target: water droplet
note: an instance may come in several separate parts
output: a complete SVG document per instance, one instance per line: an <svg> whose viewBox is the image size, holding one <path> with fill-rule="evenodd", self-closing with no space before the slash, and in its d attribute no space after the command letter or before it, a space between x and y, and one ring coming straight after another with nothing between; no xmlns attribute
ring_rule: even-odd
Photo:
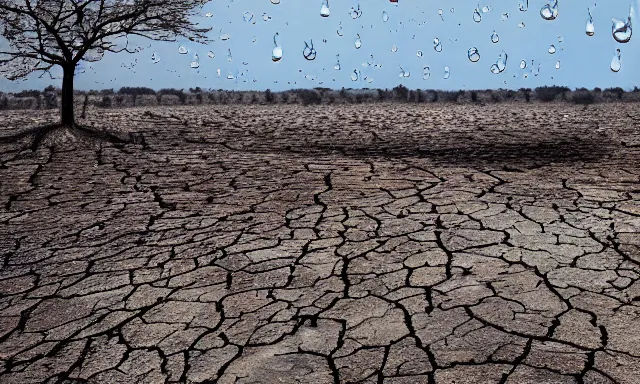
<svg viewBox="0 0 640 384"><path fill-rule="evenodd" d="M480 59L480 55L477 48L475 47L473 47L468 50L468 57L471 62L478 62Z"/></svg>
<svg viewBox="0 0 640 384"><path fill-rule="evenodd" d="M525 24L524 22L520 22L518 25L519 28L525 28Z"/></svg>
<svg viewBox="0 0 640 384"><path fill-rule="evenodd" d="M320 12L320 15L323 17L329 17L330 13L329 4L328 5L328 0L323 0Z"/></svg>
<svg viewBox="0 0 640 384"><path fill-rule="evenodd" d="M266 12L262 14L262 20L266 22L271 20L271 16L270 15L269 16Z"/></svg>
<svg viewBox="0 0 640 384"><path fill-rule="evenodd" d="M443 47L439 39L437 38L435 38L434 41L434 50L437 52L442 52Z"/></svg>
<svg viewBox="0 0 640 384"><path fill-rule="evenodd" d="M506 13L506 12L502 14L501 19L502 21L506 21L509 17L509 13Z"/></svg>
<svg viewBox="0 0 640 384"><path fill-rule="evenodd" d="M491 38L492 43L498 43L499 41L499 37L495 30L494 30L492 35Z"/></svg>
<svg viewBox="0 0 640 384"><path fill-rule="evenodd" d="M358 70L354 70L352 74L351 75L351 80L355 82L356 80L357 82L359 78L359 74Z"/></svg>
<svg viewBox="0 0 640 384"><path fill-rule="evenodd" d="M350 13L350 17L351 15L352 19L356 19L360 17L362 14L362 12L360 8L360 4L358 2L357 8L352 7Z"/></svg>
<svg viewBox="0 0 640 384"><path fill-rule="evenodd" d="M195 52L192 61L190 65L191 68L195 69L199 68L200 64L199 63L199 57L197 53L198 52Z"/></svg>
<svg viewBox="0 0 640 384"><path fill-rule="evenodd" d="M425 66L423 69L423 80L427 80L429 79L431 75L430 68L429 66Z"/></svg>
<svg viewBox="0 0 640 384"><path fill-rule="evenodd" d="M631 15L626 22L613 18L612 21L612 34L615 40L620 43L626 43L630 41L632 34Z"/></svg>
<svg viewBox="0 0 640 384"><path fill-rule="evenodd" d="M243 16L243 20L246 22L251 22L253 20L254 14L251 12L247 12L249 11L245 12L244 12Z"/></svg>
<svg viewBox="0 0 640 384"><path fill-rule="evenodd" d="M311 61L315 59L317 53L314 47L313 48L313 43L311 39L310 43L305 42L305 47L303 51L303 55L305 59Z"/></svg>
<svg viewBox="0 0 640 384"><path fill-rule="evenodd" d="M478 23L481 22L482 18L482 16L479 9L477 8L474 10L473 17L474 22Z"/></svg>
<svg viewBox="0 0 640 384"><path fill-rule="evenodd" d="M271 3L274 4L280 4L280 0L271 0Z"/></svg>
<svg viewBox="0 0 640 384"><path fill-rule="evenodd" d="M360 49L362 45L362 42L359 34L357 34L357 39L355 40L355 44L354 44L356 49Z"/></svg>
<svg viewBox="0 0 640 384"><path fill-rule="evenodd" d="M339 59L339 54L337 54L336 57L337 62L336 63L334 67L334 70L340 70L341 68L340 62Z"/></svg>
<svg viewBox="0 0 640 384"><path fill-rule="evenodd" d="M443 11L442 9L438 9L438 14L441 18L443 22L444 20L443 15Z"/></svg>
<svg viewBox="0 0 640 384"><path fill-rule="evenodd" d="M590 10L588 7L588 19L586 25L585 31L588 36L593 36L595 33L595 29L592 15Z"/></svg>
<svg viewBox="0 0 640 384"><path fill-rule="evenodd" d="M527 66L527 64L525 60L521 60L520 65L520 69L525 69Z"/></svg>
<svg viewBox="0 0 640 384"><path fill-rule="evenodd" d="M227 79L232 80L234 80L236 77L231 73L229 73L227 77Z"/></svg>
<svg viewBox="0 0 640 384"><path fill-rule="evenodd" d="M338 37L339 36L343 36L343 28L341 24L341 21L337 30Z"/></svg>
<svg viewBox="0 0 640 384"><path fill-rule="evenodd" d="M151 57L152 62L155 64L161 61L161 59L157 53L155 52L154 52Z"/></svg>
<svg viewBox="0 0 640 384"><path fill-rule="evenodd" d="M532 69L532 74L533 72L534 76L538 76L539 74L540 68L540 64L536 67L535 68L534 61L533 59L531 63Z"/></svg>
<svg viewBox="0 0 640 384"><path fill-rule="evenodd" d="M560 0L552 0L547 4L542 7L540 11L541 17L546 20L554 20L557 18L558 14L558 1Z"/></svg>
<svg viewBox="0 0 640 384"><path fill-rule="evenodd" d="M548 50L549 54L555 54L556 52L557 51L555 46L553 45L551 45Z"/></svg>
<svg viewBox="0 0 640 384"><path fill-rule="evenodd" d="M490 12L491 8L489 5L487 5L483 7L482 10L483 13L487 13Z"/></svg>
<svg viewBox="0 0 640 384"><path fill-rule="evenodd" d="M389 20L389 16L387 12L383 10L382 17L383 22L387 22Z"/></svg>
<svg viewBox="0 0 640 384"><path fill-rule="evenodd" d="M217 69L217 77L220 77L221 75L221 69Z"/></svg>
<svg viewBox="0 0 640 384"><path fill-rule="evenodd" d="M561 63L559 59L556 63L555 67L556 69L560 69L561 65Z"/></svg>
<svg viewBox="0 0 640 384"><path fill-rule="evenodd" d="M560 43L564 42L564 38L561 34L559 37L558 35L558 42Z"/></svg>
<svg viewBox="0 0 640 384"><path fill-rule="evenodd" d="M620 49L616 49L616 51L613 58L611 62L610 69L614 72L619 72L621 68L621 53Z"/></svg>
<svg viewBox="0 0 640 384"><path fill-rule="evenodd" d="M454 13L455 11L454 7L453 9L452 7L450 10L451 13Z"/></svg>
<svg viewBox="0 0 640 384"><path fill-rule="evenodd" d="M209 58L214 58L215 56L214 52L210 51L209 51L207 55L208 55Z"/></svg>
<svg viewBox="0 0 640 384"><path fill-rule="evenodd" d="M450 75L450 68L447 66L445 66L444 69L444 80L449 79Z"/></svg>
<svg viewBox="0 0 640 384"><path fill-rule="evenodd" d="M411 76L410 71L405 71L400 65L401 73L400 72L399 77L403 78L407 78Z"/></svg>
<svg viewBox="0 0 640 384"><path fill-rule="evenodd" d="M231 62L232 60L232 56L231 49L228 49L228 62Z"/></svg>
<svg viewBox="0 0 640 384"><path fill-rule="evenodd" d="M278 36L279 38L279 33L276 33L273 39L274 43L274 47L272 51L272 60L273 62L277 62L281 60L283 55L283 53L282 48L278 45L277 40Z"/></svg>
<svg viewBox="0 0 640 384"><path fill-rule="evenodd" d="M213 13L209 12L208 12L204 15L207 17L212 17L213 15Z"/></svg>
<svg viewBox="0 0 640 384"><path fill-rule="evenodd" d="M423 52L420 50L418 50L417 53L417 57L419 57L419 58L423 56Z"/></svg>
<svg viewBox="0 0 640 384"><path fill-rule="evenodd" d="M398 50L396 45L392 45L391 50L391 51L395 53Z"/></svg>
<svg viewBox="0 0 640 384"><path fill-rule="evenodd" d="M180 47L179 45L178 52L181 54L186 54L188 53L188 49L182 45Z"/></svg>
<svg viewBox="0 0 640 384"><path fill-rule="evenodd" d="M492 65L490 69L492 73L497 74L501 73L506 69L508 56L505 51L502 51L498 59L495 64Z"/></svg>
<svg viewBox="0 0 640 384"><path fill-rule="evenodd" d="M223 41L229 40L230 39L230 35L226 33L220 35L220 39Z"/></svg>
<svg viewBox="0 0 640 384"><path fill-rule="evenodd" d="M520 0L519 7L520 11L525 12L528 10L529 2L528 0Z"/></svg>

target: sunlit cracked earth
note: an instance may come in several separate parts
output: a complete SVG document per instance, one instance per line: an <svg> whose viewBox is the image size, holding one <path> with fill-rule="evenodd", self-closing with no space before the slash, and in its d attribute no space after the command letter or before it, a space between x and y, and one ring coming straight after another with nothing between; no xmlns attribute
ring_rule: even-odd
<svg viewBox="0 0 640 384"><path fill-rule="evenodd" d="M297 106L222 106L91 111L89 122L122 132L135 132L136 144L116 145L63 136L43 143L36 152L21 149L27 142L0 145L0 383L389 383L640 383L640 107L636 104L597 105L586 108L567 105L506 104L497 106L423 105L370 105L305 108ZM2 112L3 136L38 121L33 112Z"/></svg>

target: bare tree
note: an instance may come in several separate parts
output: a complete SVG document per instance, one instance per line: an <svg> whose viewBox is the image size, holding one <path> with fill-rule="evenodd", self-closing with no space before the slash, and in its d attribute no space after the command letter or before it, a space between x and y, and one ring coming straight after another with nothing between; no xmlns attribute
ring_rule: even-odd
<svg viewBox="0 0 640 384"><path fill-rule="evenodd" d="M158 41L174 41L179 36L202 44L208 42L206 34L211 28L201 28L192 19L208 0L4 0L0 0L0 33L8 42L8 50L0 50L0 73L11 80L22 78L34 72L50 73L51 69L57 66L62 67L61 122L57 126L79 127L74 122L73 100L74 74L76 67L81 60L91 62L100 61L106 52L135 52L140 50L130 46L128 36L135 35Z"/></svg>

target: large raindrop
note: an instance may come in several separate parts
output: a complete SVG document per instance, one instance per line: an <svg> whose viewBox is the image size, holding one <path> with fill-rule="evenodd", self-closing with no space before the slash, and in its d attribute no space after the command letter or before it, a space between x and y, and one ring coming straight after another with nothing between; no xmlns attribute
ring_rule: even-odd
<svg viewBox="0 0 640 384"><path fill-rule="evenodd" d="M558 1L560 0L552 0L541 8L540 13L541 17L546 20L554 20L557 18L558 14Z"/></svg>
<svg viewBox="0 0 640 384"><path fill-rule="evenodd" d="M621 67L621 53L620 49L616 49L616 51L612 60L611 63L610 67L611 71L616 72L616 73L620 71Z"/></svg>
<svg viewBox="0 0 640 384"><path fill-rule="evenodd" d="M323 17L329 17L330 13L330 9L329 7L328 0L323 0L321 7L320 14Z"/></svg>
<svg viewBox="0 0 640 384"><path fill-rule="evenodd" d="M471 62L478 62L480 59L480 55L477 48L475 47L473 47L468 50L468 57Z"/></svg>
<svg viewBox="0 0 640 384"><path fill-rule="evenodd" d="M283 53L282 48L278 45L277 38L279 37L279 33L276 33L273 39L274 43L274 47L272 51L272 60L273 62L277 62L281 60L283 55Z"/></svg>
<svg viewBox="0 0 640 384"><path fill-rule="evenodd" d="M588 19L586 25L585 31L588 36L592 36L595 34L595 30L593 18L591 12L591 11L588 7Z"/></svg>

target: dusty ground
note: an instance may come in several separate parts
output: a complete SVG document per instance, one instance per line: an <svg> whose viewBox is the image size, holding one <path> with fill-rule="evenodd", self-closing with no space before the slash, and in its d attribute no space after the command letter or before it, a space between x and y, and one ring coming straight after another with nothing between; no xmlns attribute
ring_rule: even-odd
<svg viewBox="0 0 640 384"><path fill-rule="evenodd" d="M586 108L567 105L506 104L495 106L434 106L370 105L314 108L258 107L164 108L93 112L94 124L145 135L143 140L123 146L57 139L53 149L44 144L37 152L21 151L22 142L0 147L0 383L135 383L189 382L194 383L640 383L640 104L597 105ZM33 120L31 111L2 115L2 136Z"/></svg>

